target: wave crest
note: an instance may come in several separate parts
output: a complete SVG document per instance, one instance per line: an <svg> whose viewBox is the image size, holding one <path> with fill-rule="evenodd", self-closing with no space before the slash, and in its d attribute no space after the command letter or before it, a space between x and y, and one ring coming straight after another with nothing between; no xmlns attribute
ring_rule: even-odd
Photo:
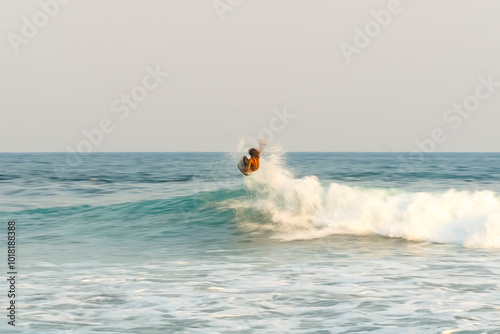
<svg viewBox="0 0 500 334"><path fill-rule="evenodd" d="M390 237L397 237L409 240L445 243L456 243L473 248L500 248L500 200L497 194L491 191L460 191L453 189L440 192L406 192L394 189L379 189L356 187L336 183L322 184L316 176L295 177L292 172L284 167L282 154L276 152L264 157L259 172L244 180L250 197L242 201L232 202L232 208L236 210L236 219L241 227L248 230L269 230L275 232L274 237L283 240L289 240L318 238L333 234L373 234Z"/></svg>

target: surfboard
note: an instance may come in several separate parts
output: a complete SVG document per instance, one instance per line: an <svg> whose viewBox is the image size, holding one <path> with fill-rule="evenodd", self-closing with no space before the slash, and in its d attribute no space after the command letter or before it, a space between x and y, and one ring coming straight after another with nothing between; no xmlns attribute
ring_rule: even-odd
<svg viewBox="0 0 500 334"><path fill-rule="evenodd" d="M251 174L247 169L244 162L243 163L243 159L241 159L237 165L239 170L240 170L243 175L248 176Z"/></svg>

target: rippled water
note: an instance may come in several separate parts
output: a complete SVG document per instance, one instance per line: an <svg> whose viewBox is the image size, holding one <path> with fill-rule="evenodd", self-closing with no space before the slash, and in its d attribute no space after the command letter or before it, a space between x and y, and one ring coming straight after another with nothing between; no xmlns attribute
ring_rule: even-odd
<svg viewBox="0 0 500 334"><path fill-rule="evenodd" d="M246 178L236 169L237 155L217 153L194 153L92 154L73 166L64 154L0 154L0 211L4 221L16 219L18 230L18 321L15 331L2 324L2 332L45 333L282 333L500 333L500 293L498 284L500 245L500 154L430 154L423 161L410 160L406 154L288 153L273 152L263 155L259 171Z"/></svg>

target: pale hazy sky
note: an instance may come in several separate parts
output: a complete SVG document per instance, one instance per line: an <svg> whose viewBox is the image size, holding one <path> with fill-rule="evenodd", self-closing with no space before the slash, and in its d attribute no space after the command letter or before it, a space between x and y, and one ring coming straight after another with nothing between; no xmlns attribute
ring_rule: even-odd
<svg viewBox="0 0 500 334"><path fill-rule="evenodd" d="M234 151L243 137L257 136L261 129L274 125L279 131L273 134L287 151L409 151L418 149L414 141L432 137L432 131L438 127L440 142L433 148L437 151L500 151L500 86L481 87L480 76L500 83L500 1L439 0L401 0L398 8L390 1L310 0L218 0L219 13L211 0L73 0L56 8L52 1L0 1L0 109L0 152L32 152L65 151L68 146L74 148L85 138L81 131L97 128L103 119L113 121L114 131L96 137L93 151ZM365 29L367 25L372 29L369 45L357 48L349 63L339 47L343 42L355 46L356 28ZM116 100L135 89L135 94L148 93L125 118L125 104ZM397 8L380 32L371 11L383 10L389 7ZM170 73L157 84L152 78L145 81L151 91L141 89L148 67ZM283 127L272 110L284 108L296 117ZM470 112L445 111L454 104L469 103ZM39 3L47 3L52 16L45 15ZM29 29L34 22L41 26L37 30Z"/></svg>

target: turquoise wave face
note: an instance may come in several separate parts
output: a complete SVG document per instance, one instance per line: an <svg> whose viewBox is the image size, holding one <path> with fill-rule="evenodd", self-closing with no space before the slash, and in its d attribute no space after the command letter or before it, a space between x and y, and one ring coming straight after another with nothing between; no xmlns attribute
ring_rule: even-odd
<svg viewBox="0 0 500 334"><path fill-rule="evenodd" d="M458 243L469 247L497 247L496 215L500 210L497 197L500 156L496 154L429 154L422 160L415 160L413 155L366 153L291 153L287 155L275 151L263 156L261 169L251 178L242 178L233 164L240 156L220 153L161 153L95 154L84 157L77 166L68 165L68 156L64 154L3 154L2 185L2 212L12 219L21 219L29 229L25 236L29 242L57 236L58 240L76 240L84 237L99 243L125 245L133 240L153 244L176 235L176 242L184 242L184 238L192 240L216 233L208 229L223 226L249 233L268 233L270 237L285 240L316 238L338 233L371 234L417 240ZM228 234L223 229L216 232L220 237ZM67 168L66 173L61 174L61 168Z"/></svg>
<svg viewBox="0 0 500 334"><path fill-rule="evenodd" d="M0 212L13 218L20 217L29 225L49 224L65 226L62 219L77 222L71 226L99 224L103 228L118 221L124 226L127 222L142 219L150 222L155 229L163 223L176 224L180 222L201 221L210 226L221 211L233 216L229 221L237 222L236 211L227 207L228 202L235 201L248 207L262 200L262 196L285 197L279 204L285 206L294 204L286 202L287 191L268 193L276 179L288 173L293 173L286 181L290 184L308 176L315 176L321 186L326 189L333 183L349 186L425 193L446 192L453 188L459 191L474 191L489 190L497 193L500 189L498 181L500 177L500 154L427 154L422 162L411 155L403 153L290 153L285 156L280 155L280 163L271 163L273 154L264 155L262 159L263 167L259 174L273 176L256 184L256 189L250 189L251 180L258 179L259 173L246 181L234 166L240 155L217 153L113 153L108 154L93 154L83 157L79 165L70 165L71 159L65 154L0 154L2 162L0 173ZM265 206L251 209L253 213L266 216L270 214Z"/></svg>

